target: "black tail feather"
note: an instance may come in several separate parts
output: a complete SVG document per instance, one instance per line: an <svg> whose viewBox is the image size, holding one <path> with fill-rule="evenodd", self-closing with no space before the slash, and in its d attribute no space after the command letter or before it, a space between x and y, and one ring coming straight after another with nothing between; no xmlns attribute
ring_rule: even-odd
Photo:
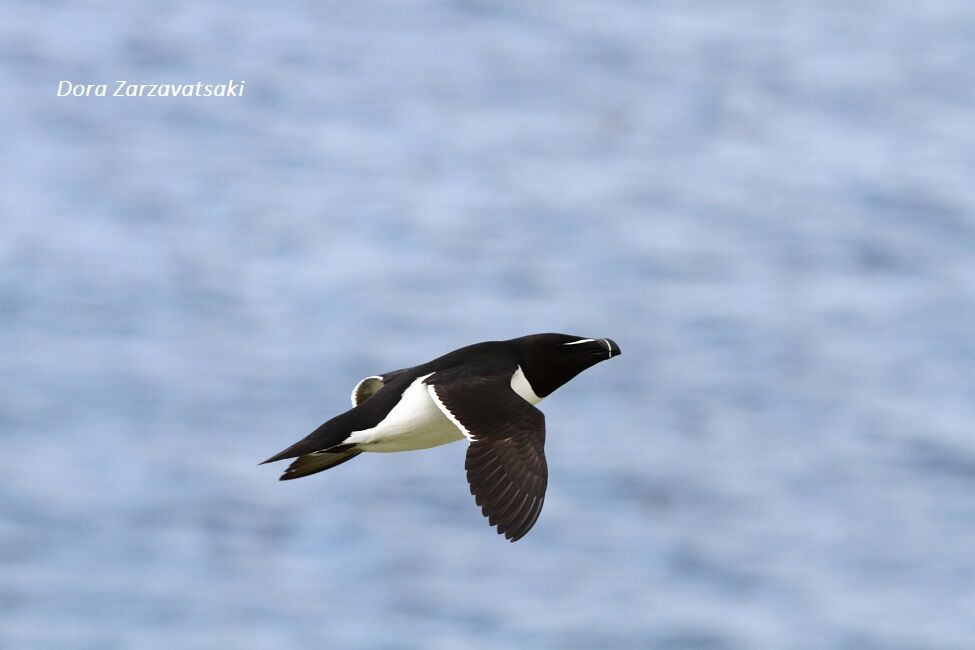
<svg viewBox="0 0 975 650"><path fill-rule="evenodd" d="M289 480L303 477L329 469L348 461L361 453L360 451L348 448L344 449L336 448L336 450L317 452L301 456L291 463L285 472L280 476L279 480Z"/></svg>
<svg viewBox="0 0 975 650"><path fill-rule="evenodd" d="M324 450L332 450L346 439L351 431L364 429L369 426L359 426L353 409L331 419L321 425L314 431L301 440L259 464L265 464L290 458L294 458Z"/></svg>

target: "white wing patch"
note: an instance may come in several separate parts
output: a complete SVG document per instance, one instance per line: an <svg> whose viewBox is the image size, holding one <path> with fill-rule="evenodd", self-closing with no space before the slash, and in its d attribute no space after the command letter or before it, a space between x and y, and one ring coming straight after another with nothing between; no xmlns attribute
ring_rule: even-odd
<svg viewBox="0 0 975 650"><path fill-rule="evenodd" d="M472 442L477 439L454 415L443 403L436 391L436 385L428 385L427 388L432 399L441 412L450 420L450 422L460 430L466 438Z"/></svg>

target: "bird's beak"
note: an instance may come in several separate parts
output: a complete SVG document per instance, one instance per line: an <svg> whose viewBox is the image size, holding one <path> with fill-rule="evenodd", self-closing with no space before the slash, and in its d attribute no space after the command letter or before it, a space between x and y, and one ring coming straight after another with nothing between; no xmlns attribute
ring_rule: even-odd
<svg viewBox="0 0 975 650"><path fill-rule="evenodd" d="M598 356L602 359L608 359L621 354L619 346L613 341L607 338L594 338L590 339L585 339L563 344L567 346L575 346L575 352L590 355Z"/></svg>

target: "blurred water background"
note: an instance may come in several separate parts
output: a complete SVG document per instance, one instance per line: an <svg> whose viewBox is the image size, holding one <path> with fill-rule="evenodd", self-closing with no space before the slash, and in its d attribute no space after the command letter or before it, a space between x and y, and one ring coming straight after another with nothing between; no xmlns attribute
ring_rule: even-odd
<svg viewBox="0 0 975 650"><path fill-rule="evenodd" d="M916 2L432 2L6 2L0 14L0 648L332 648L971 649L975 637L975 4L952 0ZM530 536L512 546L489 529L467 491L461 444L410 454L370 455L313 478L279 484L280 467L255 465L346 407L350 388L363 376L421 362L463 344L542 331L614 337L624 355L587 372L546 401L550 486L544 513ZM57 82L219 83L231 78L248 82L243 99L56 98Z"/></svg>

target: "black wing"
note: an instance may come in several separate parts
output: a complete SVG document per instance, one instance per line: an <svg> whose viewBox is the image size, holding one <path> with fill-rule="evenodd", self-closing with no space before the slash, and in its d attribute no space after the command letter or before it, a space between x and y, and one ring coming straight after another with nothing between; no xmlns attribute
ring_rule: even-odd
<svg viewBox="0 0 975 650"><path fill-rule="evenodd" d="M404 374L408 373L411 369L408 368L389 372L364 378L355 386L351 394L351 399L353 407L357 406L367 399L371 397L385 386Z"/></svg>
<svg viewBox="0 0 975 650"><path fill-rule="evenodd" d="M496 376L438 379L437 374L429 379L431 395L444 413L470 440L465 465L472 495L491 524L510 541L517 541L532 528L542 509L547 483L547 466L544 454L545 425L543 413L515 393L510 387L511 371Z"/></svg>

